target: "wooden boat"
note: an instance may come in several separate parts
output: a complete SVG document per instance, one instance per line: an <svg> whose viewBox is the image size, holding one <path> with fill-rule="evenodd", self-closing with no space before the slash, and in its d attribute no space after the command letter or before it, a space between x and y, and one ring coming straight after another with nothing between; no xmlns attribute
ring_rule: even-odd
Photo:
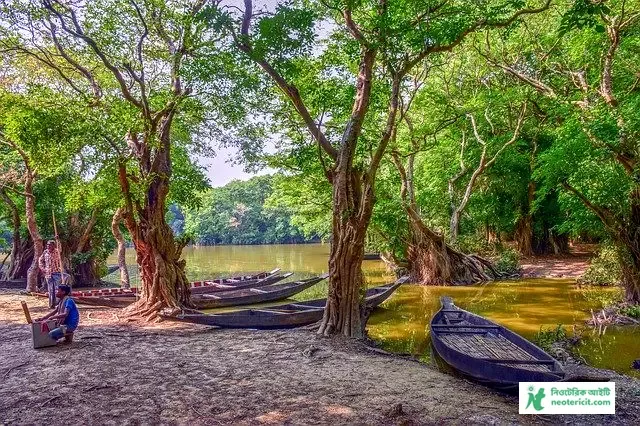
<svg viewBox="0 0 640 426"><path fill-rule="evenodd" d="M215 294L197 294L192 296L191 300L194 306L198 309L208 309L222 307L242 305L274 301L287 298L300 292L312 286L326 278L327 274L322 276L283 284L274 284L258 288L255 287L237 290L238 289L221 291ZM95 296L87 297L79 296L73 298L77 303L86 305L115 307L119 308L128 306L136 300L136 295L124 296L103 297Z"/></svg>
<svg viewBox="0 0 640 426"><path fill-rule="evenodd" d="M235 276L208 280L191 282L191 290L193 294L205 293L256 286L273 284L286 278L293 273L289 273L279 277L277 274L281 268L277 268L267 272L260 272L256 274ZM120 287L105 287L87 290L77 291L73 291L71 297L83 297L104 296L108 297L117 296L132 296L138 293L138 288L133 287L128 289ZM48 297L48 293L32 293L33 295L41 297Z"/></svg>
<svg viewBox="0 0 640 426"><path fill-rule="evenodd" d="M199 312L191 313L191 312L176 316L166 317L180 321L229 328L276 329L291 328L311 324L321 320L325 309L326 299L317 299L311 301L292 303L275 307L255 309L246 309L233 312L217 314L207 314ZM368 289L365 296L366 309L373 309L383 302L401 285L408 279L404 277L393 283Z"/></svg>
<svg viewBox="0 0 640 426"><path fill-rule="evenodd" d="M204 281L202 286L194 286L192 282L191 293L193 295L206 294L249 288L258 288L277 283L293 275L293 273L289 273L268 275L267 277L259 279L250 279L234 282L226 281L226 284L221 284L216 282ZM108 295L114 297L131 296L131 294L124 291Z"/></svg>
<svg viewBox="0 0 640 426"><path fill-rule="evenodd" d="M290 271L289 273L280 274L274 273L263 278L257 279L248 279L234 282L230 281L224 283L205 281L202 286L192 286L191 291L192 294L206 294L219 292L223 291L244 289L245 288L257 288L277 283L293 275Z"/></svg>
<svg viewBox="0 0 640 426"><path fill-rule="evenodd" d="M208 309L232 306L236 306L267 302L275 301L288 298L310 287L327 278L328 274L316 277L282 284L275 284L258 288L252 288L220 292L215 294L204 294L192 296L192 303L199 309Z"/></svg>
<svg viewBox="0 0 640 426"><path fill-rule="evenodd" d="M482 317L456 307L450 297L441 298L442 308L432 319L430 324L432 345L440 358L453 369L481 383L504 390L517 390L519 382L541 382L558 381L564 378L565 372L557 361L537 346L515 333Z"/></svg>

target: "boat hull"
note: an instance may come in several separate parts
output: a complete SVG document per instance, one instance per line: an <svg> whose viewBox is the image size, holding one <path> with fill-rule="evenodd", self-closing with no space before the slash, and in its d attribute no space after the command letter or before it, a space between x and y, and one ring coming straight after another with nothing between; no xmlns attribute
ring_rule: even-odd
<svg viewBox="0 0 640 426"><path fill-rule="evenodd" d="M431 339L432 345L439 358L457 372L480 383L506 391L516 391L520 382L549 382L563 380L564 371L558 362L540 348L506 328L481 317L456 307L444 308L435 315L431 322Z"/></svg>
<svg viewBox="0 0 640 426"><path fill-rule="evenodd" d="M197 295L192 297L192 303L198 309L210 309L233 306L238 306L275 301L285 299L301 292L311 287L326 278L326 275L305 280L290 283L270 285L265 287L244 289L235 291L223 292L219 295L215 294L211 294Z"/></svg>
<svg viewBox="0 0 640 426"><path fill-rule="evenodd" d="M168 318L180 321L227 328L276 329L285 329L308 325L320 321L324 313L326 299L318 299L310 301L293 303L279 306L261 309L246 309L234 312L218 314L187 314ZM368 290L365 296L366 309L372 310L390 297L397 288L407 280L403 279L389 285L376 287Z"/></svg>

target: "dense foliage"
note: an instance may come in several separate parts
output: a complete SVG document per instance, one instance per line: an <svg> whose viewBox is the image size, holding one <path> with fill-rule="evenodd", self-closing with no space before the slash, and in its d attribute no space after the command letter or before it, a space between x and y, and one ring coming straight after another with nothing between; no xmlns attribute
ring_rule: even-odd
<svg viewBox="0 0 640 426"><path fill-rule="evenodd" d="M346 335L358 334L361 258L365 249L382 252L391 263L404 267L426 284L454 282L463 284L497 278L484 272L493 268L471 252L496 255L498 271L516 271L518 257L567 251L570 241L610 241L586 279L603 284L615 267L628 302L640 303L640 77L640 2L624 0L422 1L288 0L260 6L249 0L237 5L207 1L105 0L86 2L12 0L0 6L0 46L6 54L0 88L0 234L3 240L33 241L51 236L50 216L53 209L60 222L72 265L99 263L111 249L109 218L122 207L130 238L145 254L138 259L148 276L162 277L165 289L155 294L175 296L174 284L184 280L180 251L189 238L200 244L255 244L331 240L330 300L322 329L341 328ZM210 189L195 157L208 154L214 145L235 146L248 169L270 166L281 173ZM185 283L178 295L186 301Z"/></svg>
<svg viewBox="0 0 640 426"><path fill-rule="evenodd" d="M225 244L259 244L298 243L318 241L318 236L313 234L306 236L294 224L290 210L277 206L275 201L268 203L269 199L277 197L275 186L283 179L280 175L254 177L246 181L233 181L222 187L210 189L201 196L201 208L185 210L184 219L184 230L195 243L204 245Z"/></svg>

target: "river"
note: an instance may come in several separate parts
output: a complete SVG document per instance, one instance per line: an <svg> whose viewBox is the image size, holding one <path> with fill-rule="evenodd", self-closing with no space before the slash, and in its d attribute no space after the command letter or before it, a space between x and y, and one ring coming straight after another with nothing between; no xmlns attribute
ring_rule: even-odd
<svg viewBox="0 0 640 426"><path fill-rule="evenodd" d="M438 309L440 295L451 295L458 306L484 316L505 326L529 339L533 338L541 328L550 329L562 324L571 335L574 325L581 330L592 309L599 309L599 302L585 296L585 292L577 288L573 279L526 279L514 281L497 282L478 286L452 287L431 287L404 285L371 316L367 329L369 336L390 352L409 353L428 361L430 352L428 330L429 320ZM190 247L184 249L183 255L187 263L187 274L190 280L199 280L238 273L263 271L278 267L285 271L294 272L292 279L300 279L327 272L329 246L325 244L281 245ZM640 358L640 327L609 327L601 337L587 329L583 333L583 339L576 350L589 364L640 377L640 371L631 369L632 360ZM368 285L376 285L394 280L381 261L364 261L363 267ZM325 281L297 295L295 300L307 300L326 296L327 285ZM129 265L135 265L134 251L128 249L127 258ZM131 270L133 283L139 281L135 266ZM118 280L116 273L108 277L112 282ZM107 262L112 264L117 262L114 255ZM604 293L615 289L603 289Z"/></svg>

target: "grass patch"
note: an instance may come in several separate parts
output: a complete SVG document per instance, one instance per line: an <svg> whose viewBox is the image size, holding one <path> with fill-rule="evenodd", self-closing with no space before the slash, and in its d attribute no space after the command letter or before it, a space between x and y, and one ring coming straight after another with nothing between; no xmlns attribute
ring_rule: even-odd
<svg viewBox="0 0 640 426"><path fill-rule="evenodd" d="M567 333L564 326L562 324L558 324L555 328L546 328L541 325L540 330L534 337L534 343L535 343L544 350L548 352L553 344L559 341L565 340L567 337Z"/></svg>
<svg viewBox="0 0 640 426"><path fill-rule="evenodd" d="M580 282L588 284L604 286L615 285L621 282L622 273L618 256L619 255L616 249L613 245L604 245L600 250L598 254L591 262L588 268L579 280Z"/></svg>
<svg viewBox="0 0 640 426"><path fill-rule="evenodd" d="M629 317L640 319L640 305L632 305L621 309L621 313Z"/></svg>

